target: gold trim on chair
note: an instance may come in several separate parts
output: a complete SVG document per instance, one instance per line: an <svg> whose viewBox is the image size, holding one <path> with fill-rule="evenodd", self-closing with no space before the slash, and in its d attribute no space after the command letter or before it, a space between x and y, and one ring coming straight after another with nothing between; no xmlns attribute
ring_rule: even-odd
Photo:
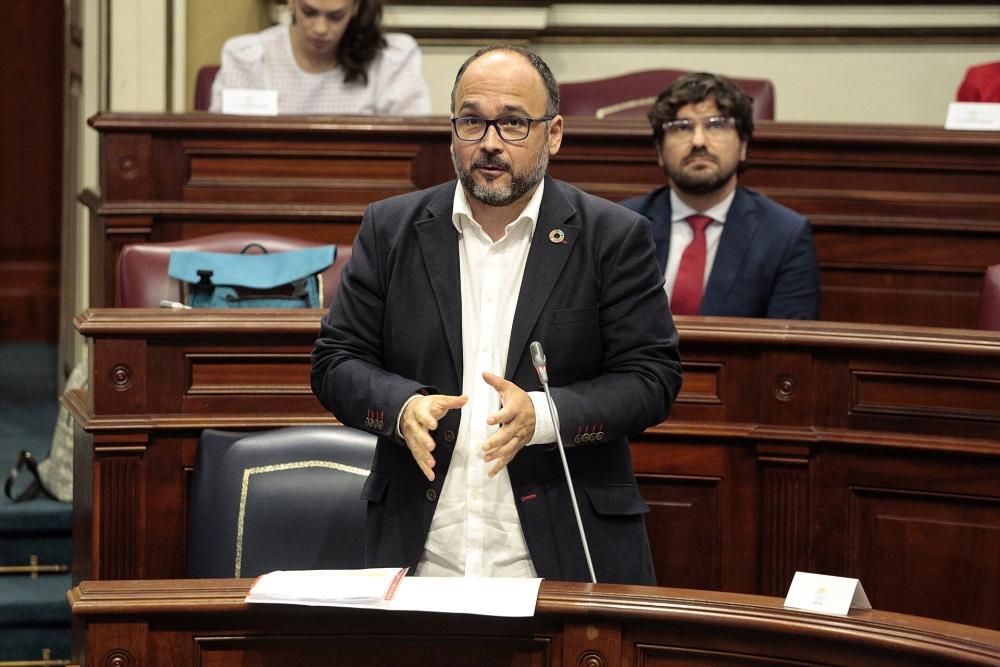
<svg viewBox="0 0 1000 667"><path fill-rule="evenodd" d="M370 470L346 465L332 461L314 460L301 461L246 468L243 473L237 525L235 564L235 578L241 578L245 514L251 476L258 474L276 472L288 470L310 468L325 468L365 477L369 476Z"/></svg>
<svg viewBox="0 0 1000 667"><path fill-rule="evenodd" d="M631 100L627 100L613 104L598 108L595 112L595 118L602 119L607 116L634 108L652 105L656 100L657 96L648 96L650 97L636 98Z"/></svg>

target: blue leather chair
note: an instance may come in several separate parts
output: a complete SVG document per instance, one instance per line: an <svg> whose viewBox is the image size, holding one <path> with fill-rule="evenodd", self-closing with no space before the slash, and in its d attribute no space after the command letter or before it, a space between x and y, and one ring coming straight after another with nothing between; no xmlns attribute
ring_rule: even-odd
<svg viewBox="0 0 1000 667"><path fill-rule="evenodd" d="M274 570L363 568L366 501L360 495L371 466L376 439L373 435L340 425L290 427L248 434L206 429L200 437L193 474L187 548L187 576L197 578L254 577Z"/></svg>

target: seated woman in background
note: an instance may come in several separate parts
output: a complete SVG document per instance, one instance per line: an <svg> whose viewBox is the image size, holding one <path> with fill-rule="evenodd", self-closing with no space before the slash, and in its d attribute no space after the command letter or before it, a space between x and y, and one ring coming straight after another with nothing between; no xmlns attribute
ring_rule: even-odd
<svg viewBox="0 0 1000 667"><path fill-rule="evenodd" d="M222 90L231 88L277 89L279 112L285 114L340 114L419 115L430 113L429 91L421 73L421 53L414 39L402 33L383 34L381 28L382 0L288 0L292 25L277 25L254 34L243 35L227 40L222 49L221 66L212 87L211 111L222 111Z"/></svg>

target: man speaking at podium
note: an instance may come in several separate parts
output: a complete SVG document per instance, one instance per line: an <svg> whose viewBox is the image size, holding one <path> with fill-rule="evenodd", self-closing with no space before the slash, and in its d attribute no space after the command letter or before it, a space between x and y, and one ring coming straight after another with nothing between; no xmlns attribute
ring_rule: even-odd
<svg viewBox="0 0 1000 667"><path fill-rule="evenodd" d="M461 66L452 93L452 158L459 180L371 204L365 213L338 295L323 321L312 359L312 387L318 398L345 424L380 436L364 495L368 502L367 566L408 566L422 576L493 576L591 580L556 442L555 426L528 348L536 340L545 347L551 391L598 582L655 584L644 520L648 507L638 493L626 437L665 420L682 383L677 337L645 217L546 176L549 155L559 152L563 133L556 82L545 62L524 48L503 45L481 49Z"/></svg>

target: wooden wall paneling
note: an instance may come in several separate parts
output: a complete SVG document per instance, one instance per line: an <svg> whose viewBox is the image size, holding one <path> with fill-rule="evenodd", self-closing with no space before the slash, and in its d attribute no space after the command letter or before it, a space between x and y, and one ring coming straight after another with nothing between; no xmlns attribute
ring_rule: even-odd
<svg viewBox="0 0 1000 667"><path fill-rule="evenodd" d="M1000 145L991 133L957 133L931 128L760 122L742 181L811 217L821 266L823 320L966 327L975 325L982 270L1000 254L1000 192ZM222 117L210 115L100 114L90 121L107 138L121 135L124 148L104 143L113 158L106 161L108 187L86 199L104 220L106 253L115 257L114 238L131 217L149 216L153 226L148 238L166 240L180 234L201 233L214 224L229 227L263 223L269 216L279 225L294 224L310 238L334 234L325 230L332 217L354 229L367 202L455 178L447 151L450 134L444 118L393 120ZM645 122L569 118L563 149L551 160L550 173L613 201L663 185ZM137 184L146 170L158 173L150 201L138 186L122 179L131 172ZM105 285L113 283L112 261L93 279ZM131 171L116 166L127 155ZM353 235L346 229L337 229L338 237ZM140 165L147 157L157 165ZM151 145L148 156L139 148Z"/></svg>
<svg viewBox="0 0 1000 667"><path fill-rule="evenodd" d="M65 9L63 0L10 0L3 5L4 17L0 27L0 91L0 182L0 341L56 341L58 336L60 263L64 93Z"/></svg>
<svg viewBox="0 0 1000 667"><path fill-rule="evenodd" d="M1000 586L1000 503L996 496L997 472L991 461L999 450L995 442L984 446L981 454L945 457L941 451L910 452L904 458L878 447L854 451L826 449L817 455L814 468L816 520L813 527L813 566L816 571L840 573L860 579L873 605L882 609L941 617L944 608L952 620L968 619L987 627L1000 628L1000 606L996 592Z"/></svg>

